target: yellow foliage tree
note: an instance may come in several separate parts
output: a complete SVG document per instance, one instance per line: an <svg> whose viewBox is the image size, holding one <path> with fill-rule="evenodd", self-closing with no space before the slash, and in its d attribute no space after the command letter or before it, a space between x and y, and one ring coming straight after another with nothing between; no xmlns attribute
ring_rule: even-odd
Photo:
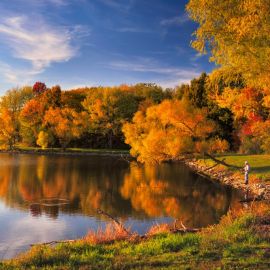
<svg viewBox="0 0 270 270"><path fill-rule="evenodd" d="M195 108L189 104L189 102L185 100L164 100L161 104L150 107L147 109L145 114L140 111L136 113L131 123L126 123L123 127L123 131L126 139L125 142L131 146L131 154L137 157L140 162L161 162L167 160L176 160L184 154L209 150L207 137L215 130L215 126L213 122L207 119L207 110L203 109Z"/></svg>
<svg viewBox="0 0 270 270"><path fill-rule="evenodd" d="M42 150L43 149L47 148L49 144L53 141L53 137L52 136L49 132L45 131L40 131L38 135L38 137L37 142L36 140L37 145L41 146Z"/></svg>
<svg viewBox="0 0 270 270"><path fill-rule="evenodd" d="M216 96L216 101L220 107L224 108L228 108L232 111L234 115L236 120L249 116L252 112L252 114L260 115L263 109L262 104L263 106L263 96L260 90L254 88L246 87L242 89L236 89L238 88L233 89L227 88L224 90L222 94Z"/></svg>
<svg viewBox="0 0 270 270"><path fill-rule="evenodd" d="M196 39L192 42L193 47L202 53L211 52L211 57L210 59L223 67L230 68L231 71L241 73L250 85L261 86L268 86L270 81L269 77L270 69L270 48L269 44L270 40L270 4L269 0L262 0L258 1L248 0L189 0L187 6L187 10L191 18L200 25L194 34Z"/></svg>

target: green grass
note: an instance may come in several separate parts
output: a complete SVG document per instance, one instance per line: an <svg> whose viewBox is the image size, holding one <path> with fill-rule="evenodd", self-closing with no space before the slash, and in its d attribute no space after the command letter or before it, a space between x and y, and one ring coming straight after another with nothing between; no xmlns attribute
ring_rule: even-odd
<svg viewBox="0 0 270 270"><path fill-rule="evenodd" d="M55 247L41 246L36 246L19 258L0 263L0 269L97 269L208 269L269 269L270 265L270 246L269 239L265 239L257 235L253 225L256 223L255 219L251 214L246 214L240 218L233 219L228 215L219 225L196 234L168 234L164 233L143 241L137 242L120 241L113 244L104 244L94 245L82 241L74 243L64 244L59 244Z"/></svg>
<svg viewBox="0 0 270 270"><path fill-rule="evenodd" d="M225 162L229 164L234 165L241 167L244 167L244 162L247 161L249 162L251 168L250 172L250 176L254 176L259 179L266 181L270 181L270 155L240 155L235 154L231 155L220 155L216 158L223 160L225 157ZM216 163L210 159L202 159L198 162L203 165L210 166L214 165ZM240 170L235 169L231 169L229 170L235 171L235 172Z"/></svg>

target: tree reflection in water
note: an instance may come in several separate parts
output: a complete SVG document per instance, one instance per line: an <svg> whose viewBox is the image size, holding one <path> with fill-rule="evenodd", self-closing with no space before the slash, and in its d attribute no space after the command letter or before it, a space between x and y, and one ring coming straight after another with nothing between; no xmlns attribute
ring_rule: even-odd
<svg viewBox="0 0 270 270"><path fill-rule="evenodd" d="M35 218L44 214L52 218L56 219L60 213L77 214L97 216L96 209L100 208L118 218L145 219L165 216L181 220L185 225L195 227L203 226L217 222L221 216L227 212L230 207L239 207L237 203L238 195L228 187L203 179L193 173L182 164L138 165L134 162L129 164L119 158L99 157L37 156L25 155L1 155L0 182L0 199L7 206L29 211ZM46 198L68 199L68 203L51 205L40 203Z"/></svg>

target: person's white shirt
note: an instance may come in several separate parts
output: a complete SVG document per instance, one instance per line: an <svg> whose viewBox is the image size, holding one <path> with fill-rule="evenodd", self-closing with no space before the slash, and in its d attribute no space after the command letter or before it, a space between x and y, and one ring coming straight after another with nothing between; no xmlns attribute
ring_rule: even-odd
<svg viewBox="0 0 270 270"><path fill-rule="evenodd" d="M245 173L248 173L250 169L250 165L246 162L245 163L244 169Z"/></svg>

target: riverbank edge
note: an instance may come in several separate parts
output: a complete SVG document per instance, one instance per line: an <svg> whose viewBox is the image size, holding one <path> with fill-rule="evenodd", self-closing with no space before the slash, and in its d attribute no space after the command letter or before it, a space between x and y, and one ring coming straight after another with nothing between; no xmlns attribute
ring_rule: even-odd
<svg viewBox="0 0 270 270"><path fill-rule="evenodd" d="M270 247L267 234L263 234L262 230L269 219L269 215L265 215L248 212L244 213L235 213L230 212L224 216L219 224L205 228L201 232L193 233L176 233L161 231L142 239L137 239L132 237L103 243L94 243L88 242L83 239L79 239L75 241L59 244L55 246L47 245L36 245L24 253L12 259L0 261L0 269L10 270L21 269L42 269L46 270L61 269L164 269L168 267L171 269L222 269L261 269L269 269L269 253ZM186 268L182 268L183 264Z"/></svg>
<svg viewBox="0 0 270 270"><path fill-rule="evenodd" d="M249 183L248 185L244 184L244 174L242 178L232 171L226 170L217 170L217 167L211 168L205 165L205 166L200 164L198 159L190 159L184 161L185 165L189 167L192 171L201 176L211 180L216 181L223 184L228 185L247 194L248 193L252 198L262 200L270 200L270 185L263 183Z"/></svg>
<svg viewBox="0 0 270 270"><path fill-rule="evenodd" d="M245 186L245 185L240 183L230 182L231 179L229 179L230 175L234 180L232 172L225 174L223 171L223 174L212 169L205 171L209 168L206 166L201 166L196 159L188 160L184 162L186 166L188 166L191 170L200 175L212 181L217 181L223 184L229 185L235 188L245 190L250 190L250 187ZM22 254L15 258L7 260L2 261L2 263L0 259L0 269L14 269L13 267L9 268L8 264L11 262L15 262L20 260L21 256L25 256L26 259L29 254L29 260L32 255L30 249L23 254ZM74 243L68 243L66 247L75 248L78 243L80 243L81 239L76 239L78 240L74 240ZM206 227L203 231L213 230L214 233L216 231L216 227L220 226L220 223L210 227ZM38 245L34 245L38 248L37 250L38 253L40 252L38 249L43 249L47 248L47 246ZM145 239L141 242L147 243L148 240L151 241L152 237ZM105 244L101 244L101 247L107 246L106 242ZM162 237L168 237L163 232ZM172 254L175 252L175 250L168 252ZM46 259L39 257L39 259L47 261ZM119 240L114 243L122 243ZM66 154L70 154L67 150ZM238 218L242 218L241 214ZM217 259L213 258L213 262ZM10 150L5 152L10 153ZM19 268L22 269L29 269L27 268ZM47 268L50 269L56 269L54 268ZM29 153L31 151L25 151ZM169 232L168 235L172 235ZM21 153L23 151L18 151ZM80 154L85 154L84 152ZM33 266L35 264L33 261ZM4 151L0 151L0 153L2 152ZM15 265L16 270L17 269ZM53 246L52 249L53 251ZM35 269L37 268L32 268Z"/></svg>
<svg viewBox="0 0 270 270"><path fill-rule="evenodd" d="M250 183L247 185L244 184L244 176L241 178L231 171L227 170L216 170L217 167L211 168L199 164L198 159L194 158L195 159L183 159L179 162L183 163L190 169L197 174L209 180L216 181L222 184L228 185L245 193L247 192L255 198L265 200L270 200L270 185L262 183ZM6 150L0 149L0 153L13 154L45 155L74 156L104 156L119 157L125 159L133 159L132 155L131 155L127 149L93 149L79 148L71 149L73 148L68 148L64 150L60 148L53 148L43 149L39 148L29 149L17 148L13 150Z"/></svg>
<svg viewBox="0 0 270 270"><path fill-rule="evenodd" d="M115 156L120 157L131 158L131 156L129 152L129 150L115 149L110 150L106 149L84 149L84 148L76 150L69 149L69 148L65 150L59 149L39 149L41 148L33 149L21 149L17 148L19 149L9 150L0 150L0 154L19 154L40 155L55 155L76 156Z"/></svg>

